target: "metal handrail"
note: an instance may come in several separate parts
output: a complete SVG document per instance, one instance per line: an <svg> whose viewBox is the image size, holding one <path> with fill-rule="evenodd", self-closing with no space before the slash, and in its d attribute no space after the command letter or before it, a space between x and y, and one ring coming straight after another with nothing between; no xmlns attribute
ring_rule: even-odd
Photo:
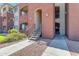
<svg viewBox="0 0 79 59"><path fill-rule="evenodd" d="M32 25L26 29L26 32L34 26ZM39 27L36 31L35 29L34 32L40 31Z"/></svg>
<svg viewBox="0 0 79 59"><path fill-rule="evenodd" d="M26 31L27 31L34 26L31 26L27 28Z"/></svg>

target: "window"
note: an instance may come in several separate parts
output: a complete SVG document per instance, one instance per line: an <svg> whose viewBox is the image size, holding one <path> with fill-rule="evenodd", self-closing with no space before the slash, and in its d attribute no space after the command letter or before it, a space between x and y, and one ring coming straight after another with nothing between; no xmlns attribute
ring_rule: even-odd
<svg viewBox="0 0 79 59"><path fill-rule="evenodd" d="M3 17L3 19L6 19L6 17Z"/></svg>
<svg viewBox="0 0 79 59"><path fill-rule="evenodd" d="M21 24L20 25L20 29L24 31L25 31L27 27L27 23L23 23Z"/></svg>
<svg viewBox="0 0 79 59"><path fill-rule="evenodd" d="M18 10L18 8L16 6L14 9L15 14Z"/></svg>
<svg viewBox="0 0 79 59"><path fill-rule="evenodd" d="M6 26L3 26L3 32L7 31L6 30Z"/></svg>
<svg viewBox="0 0 79 59"><path fill-rule="evenodd" d="M6 18L7 17L3 17L3 20L2 21L4 22Z"/></svg>
<svg viewBox="0 0 79 59"><path fill-rule="evenodd" d="M10 7L8 11L8 12L13 13L13 11Z"/></svg>
<svg viewBox="0 0 79 59"><path fill-rule="evenodd" d="M27 15L27 12L23 11L21 11L20 14L23 15Z"/></svg>
<svg viewBox="0 0 79 59"><path fill-rule="evenodd" d="M3 12L7 11L6 10L6 8L3 8Z"/></svg>
<svg viewBox="0 0 79 59"><path fill-rule="evenodd" d="M20 11L20 15L27 15L28 9L26 5L25 7L23 7Z"/></svg>
<svg viewBox="0 0 79 59"><path fill-rule="evenodd" d="M60 8L61 7L57 6L55 8L55 18L59 18L60 14Z"/></svg>

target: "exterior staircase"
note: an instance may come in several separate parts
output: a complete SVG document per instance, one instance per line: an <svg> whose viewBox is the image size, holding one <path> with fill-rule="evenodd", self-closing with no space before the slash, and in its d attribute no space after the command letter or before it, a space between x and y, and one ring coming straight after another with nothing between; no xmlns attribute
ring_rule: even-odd
<svg viewBox="0 0 79 59"><path fill-rule="evenodd" d="M29 39L32 40L38 40L41 34L41 31L39 30L35 31L34 31L32 35Z"/></svg>

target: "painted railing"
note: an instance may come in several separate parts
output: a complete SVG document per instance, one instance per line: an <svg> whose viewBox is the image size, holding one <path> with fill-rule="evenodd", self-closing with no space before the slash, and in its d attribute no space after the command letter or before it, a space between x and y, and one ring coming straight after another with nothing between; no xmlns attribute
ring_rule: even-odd
<svg viewBox="0 0 79 59"><path fill-rule="evenodd" d="M32 24L31 26L27 28L25 33L29 36L31 36L33 34L34 30L34 26Z"/></svg>

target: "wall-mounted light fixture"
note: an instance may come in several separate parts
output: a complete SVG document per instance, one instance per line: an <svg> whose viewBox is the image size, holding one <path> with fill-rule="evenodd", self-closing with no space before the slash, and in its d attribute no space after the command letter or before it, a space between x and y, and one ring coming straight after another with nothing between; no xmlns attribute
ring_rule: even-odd
<svg viewBox="0 0 79 59"><path fill-rule="evenodd" d="M32 17L30 17L30 20L32 20Z"/></svg>
<svg viewBox="0 0 79 59"><path fill-rule="evenodd" d="M48 13L46 13L46 16L48 16Z"/></svg>

